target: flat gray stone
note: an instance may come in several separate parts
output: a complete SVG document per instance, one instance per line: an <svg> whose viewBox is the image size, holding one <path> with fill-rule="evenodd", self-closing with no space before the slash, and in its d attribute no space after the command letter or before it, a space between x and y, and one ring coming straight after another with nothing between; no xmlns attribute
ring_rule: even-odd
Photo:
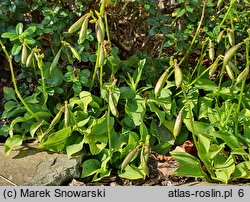
<svg viewBox="0 0 250 202"><path fill-rule="evenodd" d="M72 180L74 178L80 178L80 166L83 159L79 156L75 158L69 159L66 154L56 153L50 153L24 147L20 147L20 148L11 152L9 156L5 156L4 153L3 146L0 146L0 186L13 185L8 180L17 185L23 185L56 186L62 185L62 184Z"/></svg>

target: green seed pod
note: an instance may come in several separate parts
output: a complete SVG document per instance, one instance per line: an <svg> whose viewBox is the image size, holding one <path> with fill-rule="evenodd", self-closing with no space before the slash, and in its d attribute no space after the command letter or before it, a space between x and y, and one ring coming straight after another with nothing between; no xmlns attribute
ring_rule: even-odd
<svg viewBox="0 0 250 202"><path fill-rule="evenodd" d="M26 66L29 67L31 66L32 61L34 57L34 53L32 50L28 57L26 61Z"/></svg>
<svg viewBox="0 0 250 202"><path fill-rule="evenodd" d="M51 128L55 126L60 120L64 109L64 105L63 108L62 106L56 115L51 122L49 128Z"/></svg>
<svg viewBox="0 0 250 202"><path fill-rule="evenodd" d="M230 45L233 46L235 45L235 40L234 31L230 29L227 30L227 35Z"/></svg>
<svg viewBox="0 0 250 202"><path fill-rule="evenodd" d="M145 144L143 150L143 155L145 158L145 159L147 163L150 155L151 150L150 147L150 135L147 135L146 138Z"/></svg>
<svg viewBox="0 0 250 202"><path fill-rule="evenodd" d="M139 146L138 144L138 146L131 150L128 154L123 161L121 165L121 170L124 170L126 167L130 162L136 154L138 150Z"/></svg>
<svg viewBox="0 0 250 202"><path fill-rule="evenodd" d="M65 101L64 110L64 118L65 126L67 127L69 124L69 114L68 103L69 102Z"/></svg>
<svg viewBox="0 0 250 202"><path fill-rule="evenodd" d="M226 70L229 77L229 78L233 80L234 78L234 73L230 66L228 65L226 65Z"/></svg>
<svg viewBox="0 0 250 202"><path fill-rule="evenodd" d="M181 130L182 124L183 114L183 110L181 110L178 115L176 119L173 131L173 135L175 139L179 134Z"/></svg>
<svg viewBox="0 0 250 202"><path fill-rule="evenodd" d="M100 46L99 52L99 56L98 65L99 67L104 65L105 55L104 48L102 44Z"/></svg>
<svg viewBox="0 0 250 202"><path fill-rule="evenodd" d="M177 88L181 87L183 79L182 71L181 70L177 63L175 63L174 71L175 75L175 83Z"/></svg>
<svg viewBox="0 0 250 202"><path fill-rule="evenodd" d="M167 75L169 71L169 69L166 69L165 71L158 80L154 89L154 93L157 98L159 96L164 85L166 81Z"/></svg>
<svg viewBox="0 0 250 202"><path fill-rule="evenodd" d="M215 54L214 45L213 41L210 39L209 40L209 59L213 61L214 59Z"/></svg>
<svg viewBox="0 0 250 202"><path fill-rule="evenodd" d="M85 18L80 31L78 42L79 44L83 43L84 39L86 38L87 34L88 27L89 17L87 17Z"/></svg>
<svg viewBox="0 0 250 202"><path fill-rule="evenodd" d="M148 176L149 172L149 169L147 163L148 162L145 156L144 157L145 148L145 144L141 151L140 156L141 167L145 174L144 177L147 176Z"/></svg>
<svg viewBox="0 0 250 202"><path fill-rule="evenodd" d="M240 43L236 45L235 45L229 49L226 53L224 57L223 64L223 65L227 65L228 63L239 48L241 45L241 43Z"/></svg>
<svg viewBox="0 0 250 202"><path fill-rule="evenodd" d="M229 66L237 75L239 72L239 70L238 69L233 62L229 61L227 65L229 65Z"/></svg>
<svg viewBox="0 0 250 202"><path fill-rule="evenodd" d="M83 22L86 17L86 15L83 16L79 19L68 29L68 33L72 34L73 33L77 31L79 29L80 29L81 26Z"/></svg>
<svg viewBox="0 0 250 202"><path fill-rule="evenodd" d="M28 55L26 43L23 43L22 48L21 60L22 64L26 64L27 59Z"/></svg>
<svg viewBox="0 0 250 202"><path fill-rule="evenodd" d="M79 60L80 61L81 61L81 57L79 53L76 49L69 45L69 47L75 58Z"/></svg>
<svg viewBox="0 0 250 202"><path fill-rule="evenodd" d="M222 30L217 37L216 42L217 40L218 45L221 41L224 33L224 30Z"/></svg>
<svg viewBox="0 0 250 202"><path fill-rule="evenodd" d="M57 65L61 55L62 48L60 48L60 49L54 58L52 63L50 67L50 72L54 69L56 65Z"/></svg>
<svg viewBox="0 0 250 202"><path fill-rule="evenodd" d="M237 84L242 82L242 81L246 79L249 73L249 66L247 66L238 76L236 80L236 82Z"/></svg>
<svg viewBox="0 0 250 202"><path fill-rule="evenodd" d="M100 16L96 22L95 27L95 28L98 42L102 43L104 42L105 32L104 24L101 17Z"/></svg>
<svg viewBox="0 0 250 202"><path fill-rule="evenodd" d="M111 91L109 94L109 105L111 113L116 117L120 116L119 115L116 105L115 106L113 95Z"/></svg>
<svg viewBox="0 0 250 202"><path fill-rule="evenodd" d="M209 77L212 77L213 75L216 71L218 66L219 61L218 57L213 64L208 67L209 69Z"/></svg>

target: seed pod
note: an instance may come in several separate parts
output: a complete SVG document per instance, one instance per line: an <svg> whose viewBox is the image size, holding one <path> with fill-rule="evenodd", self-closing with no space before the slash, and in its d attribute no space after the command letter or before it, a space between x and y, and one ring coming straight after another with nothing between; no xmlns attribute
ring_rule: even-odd
<svg viewBox="0 0 250 202"><path fill-rule="evenodd" d="M230 45L233 46L235 45L235 41L234 32L232 30L228 30L227 34L228 40Z"/></svg>
<svg viewBox="0 0 250 202"><path fill-rule="evenodd" d="M99 52L99 56L98 65L99 67L104 65L105 55L104 48L102 44L100 46Z"/></svg>
<svg viewBox="0 0 250 202"><path fill-rule="evenodd" d="M147 134L146 139L143 151L143 155L145 158L146 162L148 162L149 156L151 151L150 146L150 135L148 135Z"/></svg>
<svg viewBox="0 0 250 202"><path fill-rule="evenodd" d="M26 43L23 43L22 48L21 60L22 64L26 64L27 59L28 55Z"/></svg>
<svg viewBox="0 0 250 202"><path fill-rule="evenodd" d="M32 50L28 57L26 61L26 66L29 67L30 67L34 56L34 52Z"/></svg>
<svg viewBox="0 0 250 202"><path fill-rule="evenodd" d="M212 77L213 75L216 71L218 66L219 61L218 57L212 65L209 65L211 66L207 68L209 68L209 77Z"/></svg>
<svg viewBox="0 0 250 202"><path fill-rule="evenodd" d="M247 66L238 76L236 80L236 82L237 84L242 82L242 81L246 79L249 73L249 66Z"/></svg>
<svg viewBox="0 0 250 202"><path fill-rule="evenodd" d="M116 105L115 106L113 95L111 91L109 94L109 105L111 113L116 117L120 116L119 115Z"/></svg>
<svg viewBox="0 0 250 202"><path fill-rule="evenodd" d="M49 128L51 128L55 126L59 121L61 118L64 108L65 107L61 107L57 114L56 115L51 122Z"/></svg>
<svg viewBox="0 0 250 202"><path fill-rule="evenodd" d="M131 150L128 154L123 161L121 165L121 170L124 170L128 164L129 164L132 159L136 154L138 150L139 146L138 144L138 146Z"/></svg>
<svg viewBox="0 0 250 202"><path fill-rule="evenodd" d="M95 27L95 28L98 42L102 43L104 42L105 32L104 24L101 17L100 16L96 22Z"/></svg>
<svg viewBox="0 0 250 202"><path fill-rule="evenodd" d="M164 84L165 84L167 75L169 71L169 69L166 69L165 71L158 80L155 87L154 92L154 93L157 98L160 94Z"/></svg>
<svg viewBox="0 0 250 202"><path fill-rule="evenodd" d="M229 49L226 53L224 57L223 64L223 65L227 65L228 63L231 59L237 50L238 50L241 45L241 43L240 43L236 45L235 45Z"/></svg>
<svg viewBox="0 0 250 202"><path fill-rule="evenodd" d="M90 17L87 17L85 18L80 31L78 42L80 44L83 42L87 35L88 26L89 18Z"/></svg>
<svg viewBox="0 0 250 202"><path fill-rule="evenodd" d="M174 69L175 77L175 83L177 88L178 88L182 85L183 77L182 72L180 68L176 62L175 65Z"/></svg>
<svg viewBox="0 0 250 202"><path fill-rule="evenodd" d="M231 80L232 79L233 81L234 77L234 73L230 66L228 65L226 65L226 69L227 73Z"/></svg>
<svg viewBox="0 0 250 202"><path fill-rule="evenodd" d="M227 30L227 35L230 45L233 46L235 45L235 40L234 31L230 29Z"/></svg>
<svg viewBox="0 0 250 202"><path fill-rule="evenodd" d="M145 148L145 144L141 151L140 156L141 167L145 174L144 177L148 175L149 173L149 169L147 164L147 160L144 155Z"/></svg>
<svg viewBox="0 0 250 202"><path fill-rule="evenodd" d="M72 34L73 33L77 31L79 29L80 29L81 26L86 16L85 14L84 16L83 16L79 19L68 29L68 33Z"/></svg>
<svg viewBox="0 0 250 202"><path fill-rule="evenodd" d="M69 124L69 114L68 103L69 102L65 101L64 110L64 118L65 126L67 127Z"/></svg>
<svg viewBox="0 0 250 202"><path fill-rule="evenodd" d="M58 62L61 55L62 48L60 48L60 49L54 58L52 63L50 67L50 72L54 69Z"/></svg>
<svg viewBox="0 0 250 202"><path fill-rule="evenodd" d="M173 135L175 139L179 134L181 130L182 124L183 114L183 110L181 110L178 115L176 119L173 131Z"/></svg>
<svg viewBox="0 0 250 202"><path fill-rule="evenodd" d="M239 71L238 69L233 62L229 61L227 65L229 65L230 69L231 68L237 75Z"/></svg>
<svg viewBox="0 0 250 202"><path fill-rule="evenodd" d="M209 41L209 59L213 61L214 59L215 53L214 48L214 44L212 40L210 38Z"/></svg>
<svg viewBox="0 0 250 202"><path fill-rule="evenodd" d="M79 53L76 49L69 45L69 47L75 58L79 60L80 61L81 61L81 57Z"/></svg>
<svg viewBox="0 0 250 202"><path fill-rule="evenodd" d="M217 37L216 42L217 40L218 45L221 41L224 33L224 30L222 30Z"/></svg>

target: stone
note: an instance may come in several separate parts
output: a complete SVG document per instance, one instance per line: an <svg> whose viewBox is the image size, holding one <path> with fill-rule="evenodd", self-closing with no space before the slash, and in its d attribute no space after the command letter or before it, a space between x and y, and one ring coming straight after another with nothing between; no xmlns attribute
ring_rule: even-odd
<svg viewBox="0 0 250 202"><path fill-rule="evenodd" d="M21 147L11 152L9 156L4 155L3 145L0 145L0 185L4 186L7 185L14 185L12 184L27 186L37 185L40 186L57 186L64 185L73 179L80 177L80 166L82 162L81 156L69 159L66 154L62 153L53 153L25 147Z"/></svg>

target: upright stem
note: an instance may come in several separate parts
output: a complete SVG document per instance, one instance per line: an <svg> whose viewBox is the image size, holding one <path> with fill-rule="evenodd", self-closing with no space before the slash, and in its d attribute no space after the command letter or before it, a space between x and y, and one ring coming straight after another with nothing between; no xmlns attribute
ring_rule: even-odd
<svg viewBox="0 0 250 202"><path fill-rule="evenodd" d="M239 114L242 101L243 95L244 90L245 86L246 79L247 77L242 81L241 88L241 89L240 93L237 107L236 111L235 122L235 135L239 136L238 135L238 116ZM249 40L246 40L246 65L247 63L246 68L249 68Z"/></svg>
<svg viewBox="0 0 250 202"><path fill-rule="evenodd" d="M111 137L111 133L110 120L110 106L108 103L107 121L108 134L109 148L110 161L112 164L112 147L111 143L112 143Z"/></svg>
<svg viewBox="0 0 250 202"><path fill-rule="evenodd" d="M98 43L98 47L97 54L98 52L97 56L95 66L94 72L92 78L90 88L90 92L92 90L94 83L97 72L99 57L100 47L100 43Z"/></svg>
<svg viewBox="0 0 250 202"><path fill-rule="evenodd" d="M229 14L233 5L236 1L237 0L231 0L230 5L228 9L226 14L225 15L219 26L221 27Z"/></svg>
<svg viewBox="0 0 250 202"><path fill-rule="evenodd" d="M183 63L190 52L195 41L197 37L200 32L200 29L204 18L206 5L207 0L204 0L203 3L203 7L200 21L199 22L198 26L196 30L195 35L192 40L190 45L189 45L188 49L185 54L184 56L178 64L178 66L181 66L182 62ZM173 70L168 74L167 79L171 78L170 77L174 72L174 70Z"/></svg>
<svg viewBox="0 0 250 202"><path fill-rule="evenodd" d="M27 104L23 98L22 97L18 89L16 82L16 80L13 67L12 58L8 53L5 46L4 45L0 39L0 44L8 60L9 65L11 73L12 82L14 87L15 92L17 96L24 106L27 111L33 116L37 118L39 117L31 110L31 109Z"/></svg>

